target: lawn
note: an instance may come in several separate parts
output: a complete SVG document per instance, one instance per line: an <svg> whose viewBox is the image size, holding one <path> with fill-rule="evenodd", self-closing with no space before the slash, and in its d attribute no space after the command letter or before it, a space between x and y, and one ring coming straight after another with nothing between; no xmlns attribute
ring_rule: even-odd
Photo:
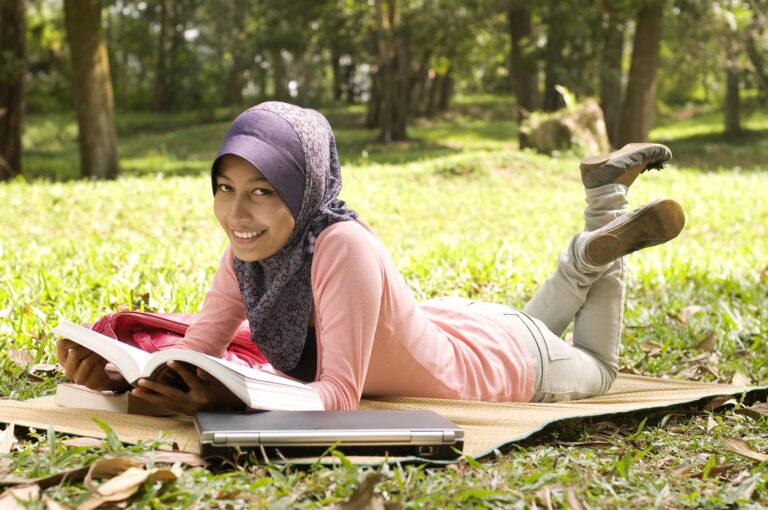
<svg viewBox="0 0 768 510"><path fill-rule="evenodd" d="M125 114L117 116L123 177L113 182L79 181L75 126L69 115L31 117L26 137L25 180L0 185L0 344L0 397L23 399L50 393L60 377L51 372L35 378L25 370L20 349L32 355L25 363L55 363L54 337L48 331L60 318L87 321L120 307L166 312L197 311L226 241L213 219L207 170L219 140L235 111L219 111L206 115ZM387 146L373 142L375 132L358 127L361 108L329 108L327 112L336 129L344 171L343 197L381 237L419 299L452 293L522 306L554 267L557 255L580 225L583 200L577 158L569 153L553 157L517 150L512 106L503 98L467 98L457 104L455 112L435 120L421 120L409 131L413 141ZM198 467L184 468L174 483L145 483L130 507L260 506L276 508L315 508L346 500L367 476L379 475L376 496L407 508L480 507L573 507L724 507L768 504L767 466L731 452L723 438L737 437L761 452L768 452L768 421L738 413L738 409L688 415L670 415L644 425L639 418L606 423L581 422L562 427L495 460L479 464L470 458L449 469L406 467L290 469L252 466L221 473ZM633 186L629 198L635 207L661 195L678 199L687 213L687 228L673 243L631 255L621 365L626 370L649 375L727 382L736 374L758 384L768 384L768 309L765 302L768 290L768 116L754 113L744 122L749 131L742 139L727 139L719 134L721 120L717 114L673 112L661 119L651 137L669 144L676 156L664 172L644 173ZM87 465L107 451L127 456L148 455L158 443L130 447L113 440L99 445L75 446L47 431L36 431L0 462L0 471L30 477ZM81 484L59 484L45 490L47 497L72 506L87 495Z"/></svg>

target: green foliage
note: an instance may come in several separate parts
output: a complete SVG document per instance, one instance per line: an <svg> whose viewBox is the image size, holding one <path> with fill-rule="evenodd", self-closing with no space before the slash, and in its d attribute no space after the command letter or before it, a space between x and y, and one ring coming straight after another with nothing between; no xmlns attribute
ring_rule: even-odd
<svg viewBox="0 0 768 510"><path fill-rule="evenodd" d="M37 178L0 185L0 346L0 396L24 399L52 391L56 377L37 382L7 356L10 349L26 349L37 362L55 362L54 338L49 328L61 318L89 321L120 306L166 312L195 311L200 305L226 241L213 219L207 167L230 111L215 111L215 122L203 124L191 114L161 116L148 114L120 116L124 176L115 182L47 181L76 174L73 119L64 117L32 117L28 133L28 168L34 167ZM575 158L553 158L515 150L514 111L508 98L462 98L453 115L417 125L412 132L416 139L393 148L371 142L376 133L358 128L359 107L328 110L338 135L344 167L344 198L382 238L419 300L453 293L521 306L555 267L556 257L579 226L583 197ZM765 506L768 477L764 468L718 446L723 436L739 436L761 451L768 449L768 421L730 412L714 416L658 417L642 424L632 417L624 422L562 425L541 444L520 446L488 463L468 458L449 470L413 466L354 467L340 455L338 468L244 467L223 472L199 468L185 469L178 480L161 488L147 486L132 501L131 507L254 507L317 508L345 501L371 472L382 475L374 494L409 508L507 508L541 506L565 507L581 500L596 508ZM768 356L763 346L768 333L768 270L764 255L768 249L768 201L763 195L766 178L758 160L765 151L764 138L742 145L720 137L717 115L705 115L657 128L651 138L665 140L676 154L671 167L642 175L631 189L633 207L662 195L679 199L687 213L687 228L675 242L631 255L621 366L648 374L726 382L738 370L759 384L768 380ZM130 456L149 455L164 443L163 439L138 446L123 446L113 437L99 447L68 446L58 434L33 432L8 459L11 474L32 477L86 465L109 452ZM45 490L49 498L75 505L86 493L81 484L61 484ZM755 113L746 124L756 133L768 130L768 117ZM694 346L714 334L716 347L702 351ZM717 165L703 169L704 157Z"/></svg>

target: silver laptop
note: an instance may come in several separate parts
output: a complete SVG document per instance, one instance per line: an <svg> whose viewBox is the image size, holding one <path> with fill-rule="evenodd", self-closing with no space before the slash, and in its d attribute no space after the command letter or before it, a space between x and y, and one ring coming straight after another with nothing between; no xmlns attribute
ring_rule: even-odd
<svg viewBox="0 0 768 510"><path fill-rule="evenodd" d="M432 411L268 411L253 413L220 413L200 412L195 417L195 425L201 442L201 454L205 457L221 457L231 459L243 454L254 453L260 462L265 454L268 458L317 457L328 452L331 447L347 455L411 457L433 460L451 460L461 455L464 433L461 428Z"/></svg>

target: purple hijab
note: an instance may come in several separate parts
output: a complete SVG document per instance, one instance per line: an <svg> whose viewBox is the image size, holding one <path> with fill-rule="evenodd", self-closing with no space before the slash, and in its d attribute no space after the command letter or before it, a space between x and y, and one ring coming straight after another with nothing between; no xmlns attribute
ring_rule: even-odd
<svg viewBox="0 0 768 510"><path fill-rule="evenodd" d="M248 263L235 258L234 266L253 340L275 368L282 371L289 371L297 366L306 342L313 303L310 272L316 238L324 228L336 222L354 220L358 215L337 198L341 188L340 165L334 136L328 121L318 112L279 102L265 102L244 112L232 123L223 140L212 169L212 182L214 195L216 191L215 179L218 162L223 155L232 154L243 158L259 169L292 211L296 222L294 229L285 246L269 258Z"/></svg>

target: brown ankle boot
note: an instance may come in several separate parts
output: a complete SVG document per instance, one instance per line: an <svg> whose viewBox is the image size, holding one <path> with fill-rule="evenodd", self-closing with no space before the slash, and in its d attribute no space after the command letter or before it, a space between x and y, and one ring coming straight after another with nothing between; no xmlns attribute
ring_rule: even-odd
<svg viewBox="0 0 768 510"><path fill-rule="evenodd" d="M678 236L685 224L685 216L681 207L676 201L669 199L662 199L650 203L636 210L620 216L603 227L590 233L584 245L583 252L584 261L595 267L603 266L620 257L644 248L664 243Z"/></svg>

